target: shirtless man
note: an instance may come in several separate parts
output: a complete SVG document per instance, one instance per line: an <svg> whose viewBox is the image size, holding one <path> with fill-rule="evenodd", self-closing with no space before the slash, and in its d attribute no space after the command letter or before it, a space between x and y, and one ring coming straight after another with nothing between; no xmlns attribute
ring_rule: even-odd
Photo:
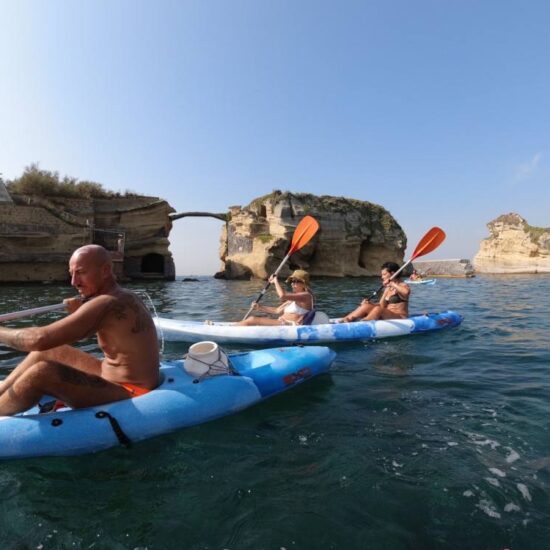
<svg viewBox="0 0 550 550"><path fill-rule="evenodd" d="M408 317L408 303L410 296L410 289L408 285L403 282L397 277L391 278L399 270L399 266L393 262L386 262L381 267L381 277L384 289L381 299L378 303L371 303L368 299L364 299L356 309L338 321L341 323L362 320L393 319L403 319Z"/></svg>
<svg viewBox="0 0 550 550"><path fill-rule="evenodd" d="M0 415L12 415L26 410L37 403L43 395L50 395L76 409L126 399L146 393L159 384L159 350L156 330L150 314L136 295L123 289L117 284L109 254L102 246L86 245L76 250L70 258L69 267L72 286L77 289L81 297L64 300L70 315L46 326L18 329L0 328L0 342L17 350L31 352L0 385ZM104 356L102 360L69 345L95 334Z"/></svg>

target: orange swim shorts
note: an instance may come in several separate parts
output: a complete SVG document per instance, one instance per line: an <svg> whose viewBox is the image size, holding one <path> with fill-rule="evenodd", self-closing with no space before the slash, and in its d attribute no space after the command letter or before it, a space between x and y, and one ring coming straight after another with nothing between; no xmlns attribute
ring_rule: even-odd
<svg viewBox="0 0 550 550"><path fill-rule="evenodd" d="M123 387L132 397L136 397L147 394L148 393L152 390L141 387L138 386L133 384L127 383L119 383L119 385Z"/></svg>

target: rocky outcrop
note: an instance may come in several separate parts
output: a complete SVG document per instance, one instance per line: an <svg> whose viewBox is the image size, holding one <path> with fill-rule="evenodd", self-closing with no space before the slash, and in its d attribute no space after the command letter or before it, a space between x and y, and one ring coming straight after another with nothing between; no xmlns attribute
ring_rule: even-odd
<svg viewBox="0 0 550 550"><path fill-rule="evenodd" d="M519 215L514 212L500 216L487 224L491 236L481 241L480 250L473 260L476 271L483 273L545 273L550 272L550 228L545 229L531 226Z"/></svg>
<svg viewBox="0 0 550 550"><path fill-rule="evenodd" d="M49 281L64 281L68 279L67 264L71 254L77 247L90 243L101 244L112 252L117 274L122 277L135 279L152 278L171 280L175 278L174 264L169 248L168 236L171 228L169 214L174 211L166 201L151 197L114 197L106 199L59 199L22 195L12 195L13 203L5 202L0 203L0 282Z"/></svg>
<svg viewBox="0 0 550 550"><path fill-rule="evenodd" d="M246 207L235 206L230 209L230 218L221 236L220 256L223 263L221 272L215 275L219 278L266 278L278 267L288 250L297 224L307 213L316 218L320 225L320 230L306 246L292 255L281 274L283 276L296 268L307 269L313 276L352 277L378 275L382 263L386 261L402 262L406 245L406 237L401 227L386 209L376 204L342 197L322 196L275 191L271 194L254 200Z"/></svg>
<svg viewBox="0 0 550 550"><path fill-rule="evenodd" d="M444 260L423 260L421 261L415 260L413 266L418 272L428 278L433 277L470 277L474 276L474 268L468 259L448 259Z"/></svg>

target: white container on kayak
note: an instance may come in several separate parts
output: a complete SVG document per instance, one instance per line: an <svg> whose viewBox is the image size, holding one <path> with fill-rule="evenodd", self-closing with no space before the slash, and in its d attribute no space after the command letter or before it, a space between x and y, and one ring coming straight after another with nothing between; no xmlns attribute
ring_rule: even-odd
<svg viewBox="0 0 550 550"><path fill-rule="evenodd" d="M220 348L216 342L210 341L202 341L194 344L189 348L187 356L184 362L184 368L188 374L197 378L201 378L207 376L213 376L223 374L230 374L231 370L228 358L225 352Z"/></svg>

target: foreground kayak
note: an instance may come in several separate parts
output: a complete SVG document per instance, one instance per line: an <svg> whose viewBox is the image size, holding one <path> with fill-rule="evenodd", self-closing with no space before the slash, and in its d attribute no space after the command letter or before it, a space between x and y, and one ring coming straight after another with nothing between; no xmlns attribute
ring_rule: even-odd
<svg viewBox="0 0 550 550"><path fill-rule="evenodd" d="M0 418L0 459L63 455L74 455L98 451L122 444L126 445L237 412L327 371L336 356L328 347L305 347L298 347L260 350L229 355L230 363L236 374L212 376L197 381L182 368L183 361L165 362L161 368L161 383L158 388L143 396L99 406L75 410L67 408L50 413L39 414L36 407L20 415Z"/></svg>
<svg viewBox="0 0 550 550"><path fill-rule="evenodd" d="M419 333L457 326L462 322L462 316L451 310L444 312L413 316L409 318L396 320L362 321L350 323L337 323L333 322L325 324L294 326L284 325L278 326L238 326L233 323L221 322L206 324L201 322L159 318L154 319L160 336L166 341L197 342L203 340L213 340L219 343L235 343L255 345L271 345L297 343L310 344L358 341Z"/></svg>
<svg viewBox="0 0 550 550"><path fill-rule="evenodd" d="M414 280L406 279L402 282L404 282L409 285L413 284L413 285L417 284L422 285L433 285L436 283L436 279L424 279Z"/></svg>

